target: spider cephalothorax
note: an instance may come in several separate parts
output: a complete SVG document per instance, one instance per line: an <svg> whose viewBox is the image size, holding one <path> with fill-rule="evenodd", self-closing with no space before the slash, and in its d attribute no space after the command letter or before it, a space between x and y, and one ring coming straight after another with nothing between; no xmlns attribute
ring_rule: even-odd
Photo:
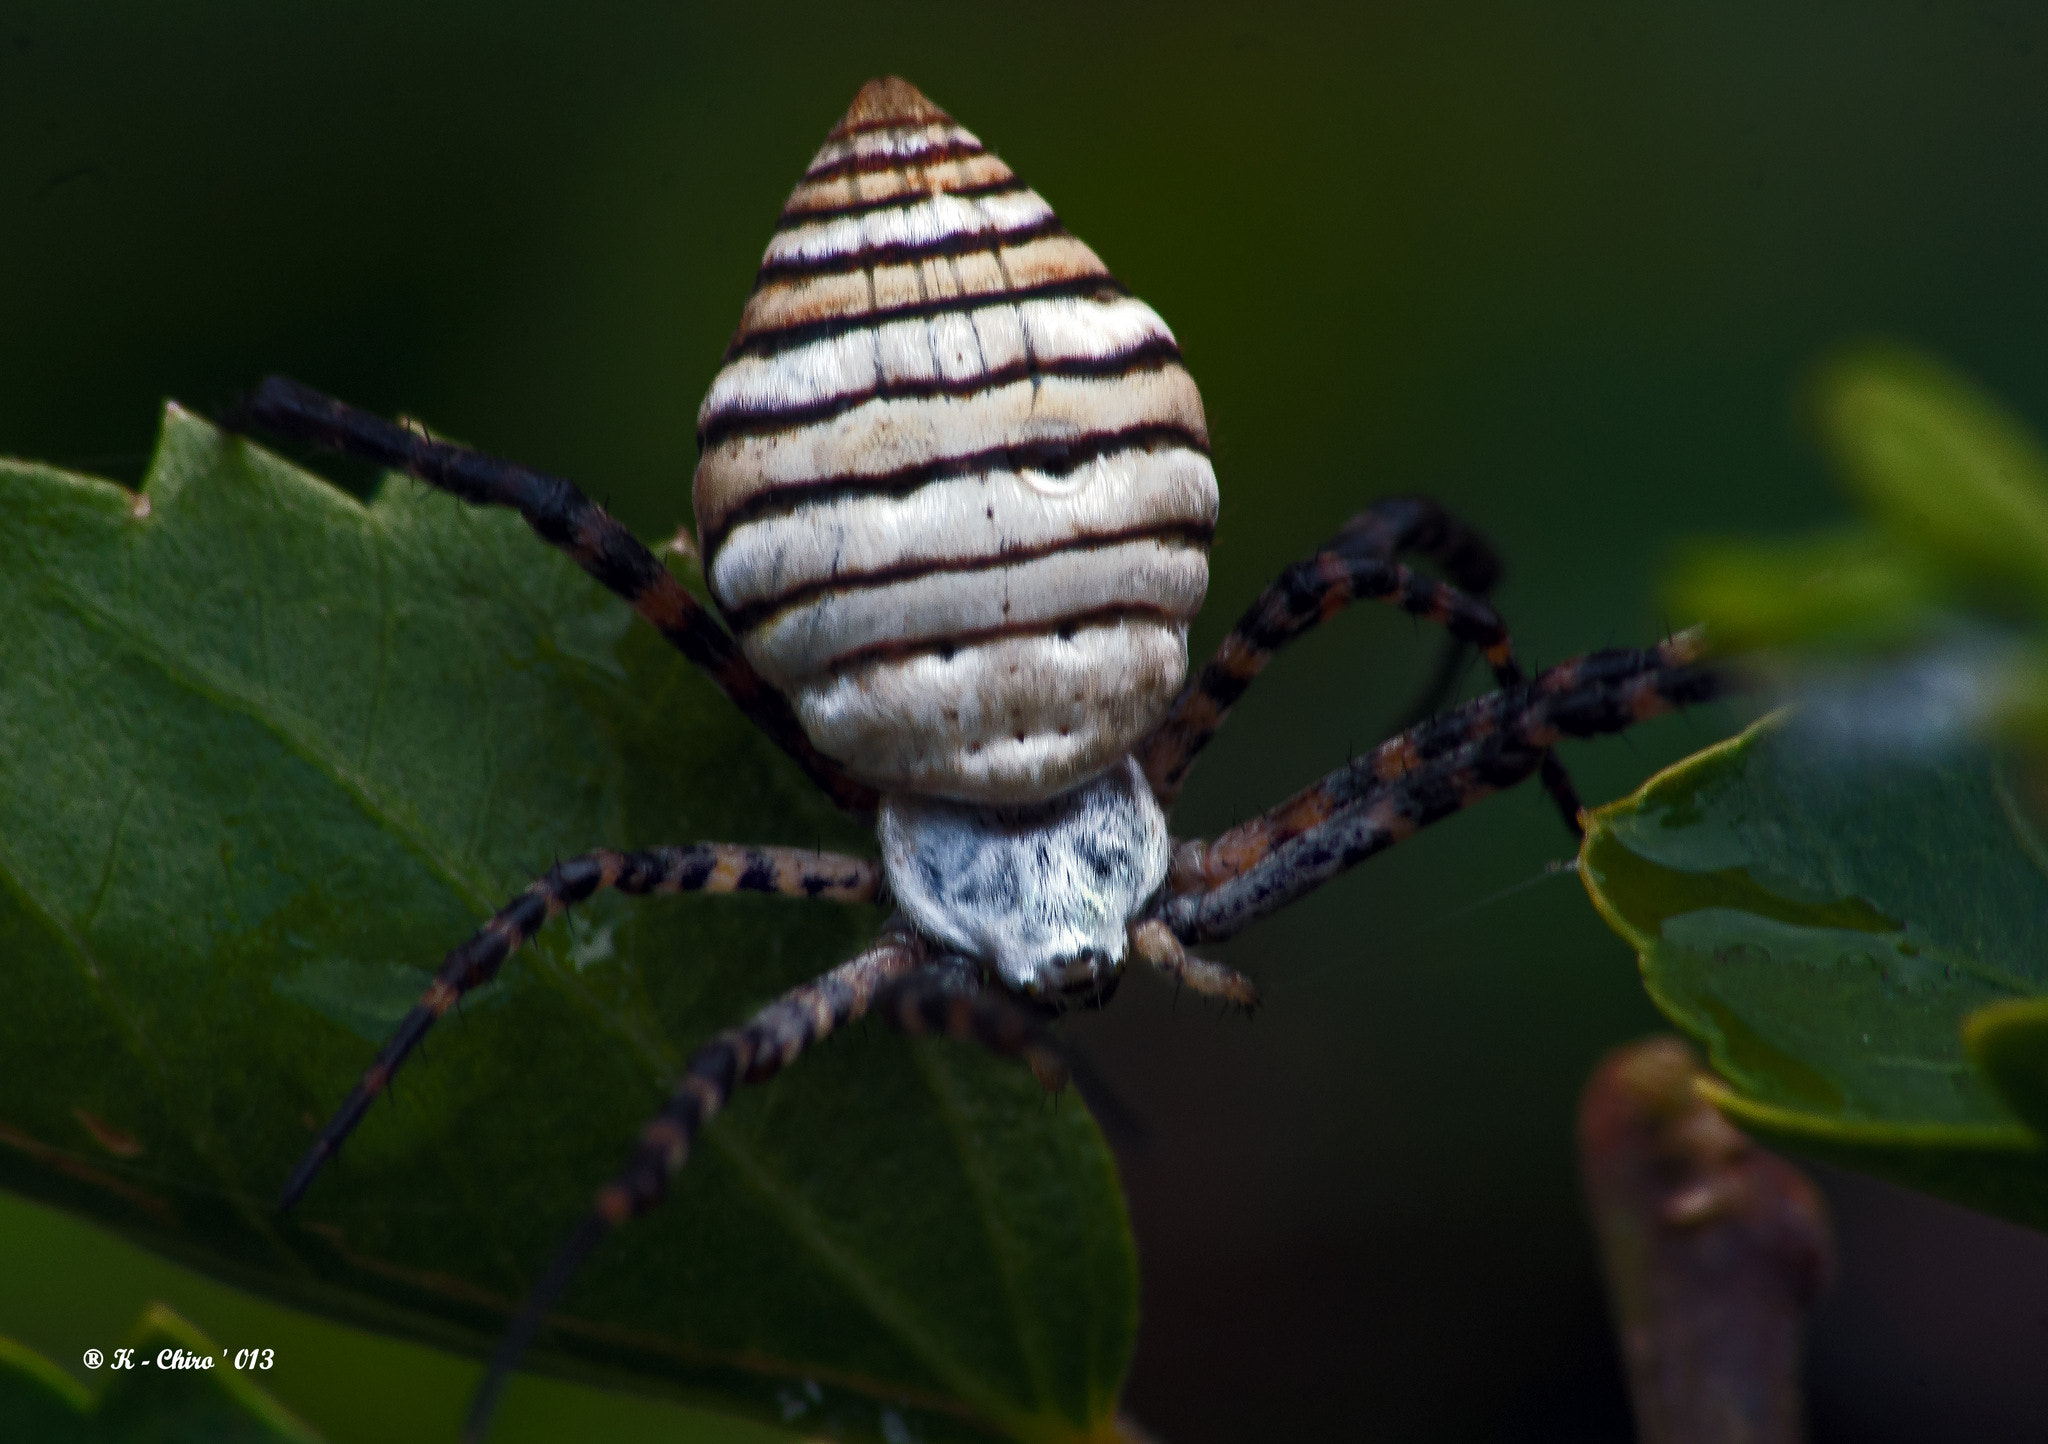
<svg viewBox="0 0 2048 1444"><path fill-rule="evenodd" d="M1590 654L1526 678L1486 595L1500 570L1478 534L1420 497L1374 503L1254 601L1207 666L1187 681L1186 625L1202 603L1217 496L1201 403L1172 336L999 160L904 81L865 86L790 198L700 420L695 501L709 586L732 631L722 628L653 554L567 481L425 437L284 380L267 380L238 410L239 422L388 465L476 503L511 506L679 647L844 809L877 822L882 861L720 843L592 853L560 863L457 948L285 1185L295 1202L434 1022L555 914L606 886L631 893L748 890L853 902L891 896L900 910L875 945L698 1048L665 1105L513 1321L471 1419L480 1433L505 1374L597 1238L658 1202L702 1129L742 1082L764 1081L826 1035L873 1010L901 1029L975 1039L1058 1082L1071 1066L1046 1020L1068 999L1104 999L1133 956L1199 991L1251 1007L1248 979L1189 954L1184 945L1229 936L1355 863L1498 789L1538 775L1575 828L1578 800L1550 749L1557 738L1614 732L1716 690L1691 638ZM1171 841L1165 818L1196 756L1275 651L1358 598L1398 605L1484 652L1500 689L1413 727L1261 816L1211 840ZM1409 571L1402 555L1431 560L1443 581Z"/></svg>

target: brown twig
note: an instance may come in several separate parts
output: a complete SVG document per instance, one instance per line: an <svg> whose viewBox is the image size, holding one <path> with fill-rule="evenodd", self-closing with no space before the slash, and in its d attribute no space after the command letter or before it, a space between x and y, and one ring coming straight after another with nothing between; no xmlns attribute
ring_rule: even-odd
<svg viewBox="0 0 2048 1444"><path fill-rule="evenodd" d="M1658 1036L1619 1050L1605 1058L1585 1088L1579 1115L1580 1166L1599 1237L1642 1444L1798 1444L1805 1438L1799 1371L1803 1320L1833 1275L1833 1250L1825 1209L1816 1188L1795 1167L1757 1147L1694 1092L1697 1065L1691 1050L1675 1038Z"/></svg>

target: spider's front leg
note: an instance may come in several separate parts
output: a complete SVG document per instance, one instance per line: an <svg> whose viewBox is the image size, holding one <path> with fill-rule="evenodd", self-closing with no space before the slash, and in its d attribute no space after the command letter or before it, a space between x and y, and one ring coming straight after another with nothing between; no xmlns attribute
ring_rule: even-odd
<svg viewBox="0 0 2048 1444"><path fill-rule="evenodd" d="M873 814L878 795L819 752L806 736L786 698L755 671L726 632L648 548L568 480L532 470L469 448L439 441L282 377L269 377L222 419L231 429L255 428L404 473L471 503L516 509L536 534L571 557L588 575L626 602L686 658L698 667L842 809L859 817Z"/></svg>
<svg viewBox="0 0 2048 1444"><path fill-rule="evenodd" d="M1319 553L1292 566L1251 605L1207 665L1184 688L1164 720L1136 751L1155 796L1167 807L1176 798L1199 753L1220 728L1235 703L1280 649L1359 599L1382 601L1443 626L1456 641L1480 648L1501 688L1510 688L1524 679L1504 622L1483 596L1499 578L1499 556L1479 533L1424 497L1384 499L1355 516ZM1579 797L1561 763L1546 750L1538 764L1545 785L1574 835L1578 830ZM1415 573L1397 561L1402 554L1426 556L1453 578L1442 583Z"/></svg>
<svg viewBox="0 0 2048 1444"><path fill-rule="evenodd" d="M875 901L882 887L877 866L861 859L789 848L698 844L633 851L597 851L558 863L470 937L447 954L431 985L389 1038L359 1082L296 1167L281 1193L281 1209L295 1204L435 1022L469 991L495 977L504 961L554 915L607 887L634 894L757 892L855 903Z"/></svg>
<svg viewBox="0 0 2048 1444"><path fill-rule="evenodd" d="M910 1036L937 1036L975 1043L1002 1057L1023 1059L1046 1088L1057 1091L1071 1080L1106 1131L1133 1141L1143 1137L1142 1125L1079 1055L1062 1044L1033 1005L986 981L985 969L959 956L939 955L899 917L868 951L771 1002L743 1026L719 1034L692 1055L666 1106L644 1129L625 1169L603 1188L509 1325L472 1405L464 1440L481 1440L505 1385L542 1323L595 1246L617 1227L650 1211L665 1197L670 1180L683 1168L703 1127L725 1107L740 1084L765 1082L830 1035L872 1011L890 1026Z"/></svg>
<svg viewBox="0 0 2048 1444"><path fill-rule="evenodd" d="M1263 815L1208 842L1183 842L1177 849L1169 899L1157 915L1177 938L1189 943L1226 938L1358 863L1458 811L1538 772L1555 741L1620 732L1638 722L1719 695L1721 677L1703 661L1699 634L1688 632L1649 649L1614 649L1585 655L1411 729Z"/></svg>
<svg viewBox="0 0 2048 1444"><path fill-rule="evenodd" d="M596 1245L615 1228L653 1209L665 1196L670 1179L682 1169L702 1128L725 1107L740 1084L766 1081L834 1032L865 1015L883 991L910 978L928 963L928 946L912 931L896 922L866 951L766 1005L746 1024L720 1033L692 1054L665 1107L644 1129L625 1169L597 1193L592 1206L527 1297L502 1338L473 1403L464 1434L465 1441L481 1441L503 1389L545 1317Z"/></svg>

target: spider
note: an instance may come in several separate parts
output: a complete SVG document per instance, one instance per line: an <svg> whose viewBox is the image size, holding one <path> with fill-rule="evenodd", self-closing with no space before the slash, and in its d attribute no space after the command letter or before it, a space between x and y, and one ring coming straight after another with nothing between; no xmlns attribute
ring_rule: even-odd
<svg viewBox="0 0 2048 1444"><path fill-rule="evenodd" d="M1027 1062L1050 1089L1074 1082L1101 1116L1114 1106L1050 1026L1065 1007L1106 1002L1132 958L1199 993L1248 1010L1258 1002L1251 980L1187 949L1232 935L1357 863L1498 790L1537 776L1576 835L1580 802L1552 744L1618 730L1718 692L1696 636L1594 653L1527 676L1487 595L1501 572L1495 550L1472 528L1420 496L1374 502L1259 596L1201 671L1188 679L1186 627L1202 603L1218 495L1201 404L1172 335L998 158L903 80L864 86L786 204L737 332L700 413L694 498L706 578L724 627L652 552L569 482L391 423L279 377L242 400L227 421L397 469L474 504L512 507L693 662L843 810L876 826L882 859L713 843L590 853L559 862L453 951L284 1185L282 1207L297 1202L434 1023L558 913L609 887L630 894L749 891L848 902L894 901L896 911L872 946L706 1042L511 1322L474 1403L467 1434L481 1436L510 1371L593 1246L655 1205L739 1084L764 1082L839 1029L871 1013L907 1033L950 1035ZM1485 655L1498 690L1419 722L1262 815L1209 840L1172 840L1165 814L1228 712L1278 650L1358 599L1396 605ZM1410 571L1403 556L1430 561L1443 581Z"/></svg>

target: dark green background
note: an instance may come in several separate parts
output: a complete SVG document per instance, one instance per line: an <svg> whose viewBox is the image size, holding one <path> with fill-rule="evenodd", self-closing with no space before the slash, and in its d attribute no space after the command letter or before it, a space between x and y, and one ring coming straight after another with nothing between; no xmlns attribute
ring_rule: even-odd
<svg viewBox="0 0 2048 1444"><path fill-rule="evenodd" d="M164 395L209 409L272 369L574 476L650 537L685 518L693 415L786 189L862 79L901 71L996 147L1178 332L1208 401L1226 503L1199 652L1267 578L1376 492L1427 489L1485 525L1512 559L1502 603L1534 660L1657 634L1654 579L1669 543L1693 532L1803 528L1839 510L1797 420L1796 378L1826 346L1873 331L1928 345L2048 426L2048 13L2031 4L775 7L52 4L15 1L0 31L0 450L137 478ZM1084 1033L1155 1129L1153 1151L1125 1167L1146 1270L1148 1317L1130 1402L1172 1444L1252 1438L1623 1439L1627 1425L1571 1171L1570 1109L1599 1049L1655 1025L1623 945L1601 928L1572 879L1541 874L1570 847L1535 795L1504 798L1383 859L1227 949L1270 1000L1249 1028L1137 982ZM2048 1240L1832 1174L1848 1273L1815 1338L1819 1439L2039 1439L2048 1416ZM449 1438L468 1367L246 1303L46 1214L0 1202L0 1326L70 1361L163 1295L226 1343L278 1346L275 1391L339 1439ZM1397 618L1362 615L1301 646L1261 686L1199 772L1176 822L1183 832L1219 827L1371 743L1424 671L1431 641ZM684 1414L545 1385L515 1395L505 1437L682 1437ZM1729 726L1717 712L1571 753L1587 795L1605 799Z"/></svg>

